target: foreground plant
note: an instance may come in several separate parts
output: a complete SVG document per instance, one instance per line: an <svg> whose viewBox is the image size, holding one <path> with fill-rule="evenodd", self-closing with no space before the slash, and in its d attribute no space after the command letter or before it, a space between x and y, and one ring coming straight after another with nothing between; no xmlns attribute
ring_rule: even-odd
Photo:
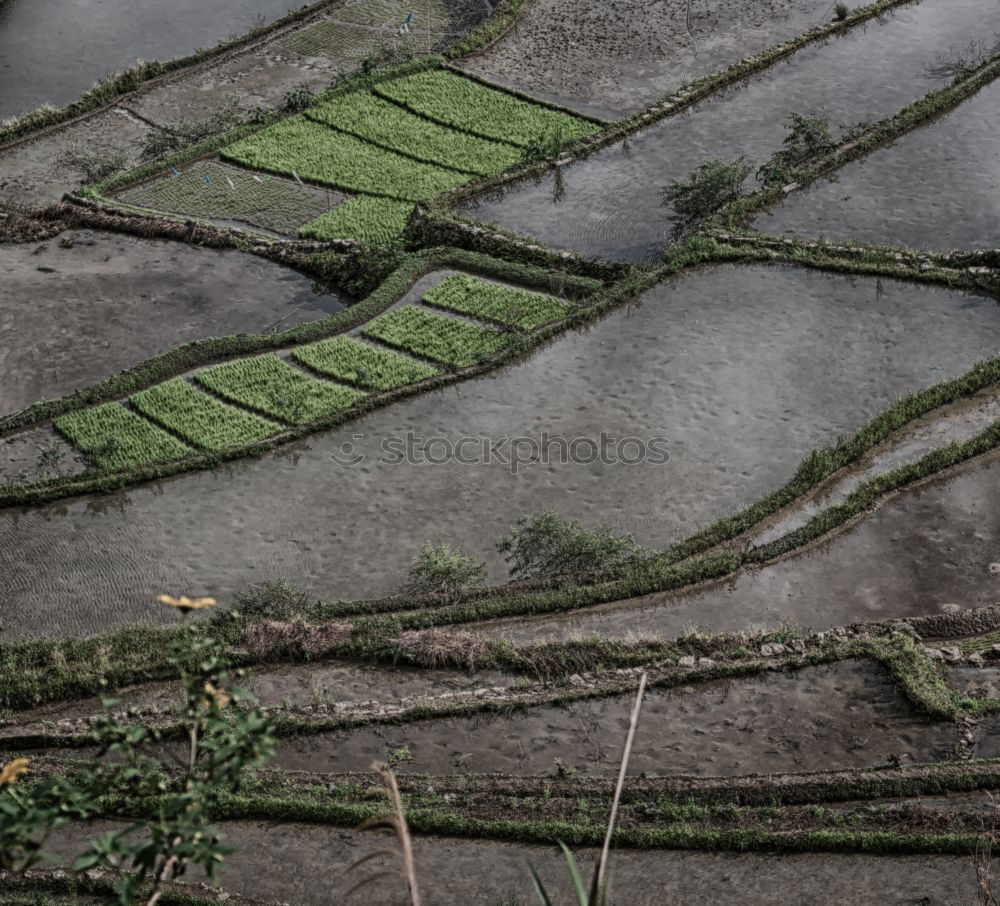
<svg viewBox="0 0 1000 906"><path fill-rule="evenodd" d="M609 879L608 867L612 840L620 804L621 796L627 772L647 681L647 675L644 671L641 677L632 711L610 815L602 849L589 890L585 886L583 879L574 855L563 842L559 842L568 866L578 906L607 906L608 901ZM534 867L529 866L534 886L544 906L553 906L553 901Z"/></svg>
<svg viewBox="0 0 1000 906"><path fill-rule="evenodd" d="M822 115L804 115L792 112L786 118L787 133L782 148L757 170L757 177L760 182L766 185L784 184L790 180L795 169L812 160L828 154L835 150L837 144L830 131L829 117Z"/></svg>

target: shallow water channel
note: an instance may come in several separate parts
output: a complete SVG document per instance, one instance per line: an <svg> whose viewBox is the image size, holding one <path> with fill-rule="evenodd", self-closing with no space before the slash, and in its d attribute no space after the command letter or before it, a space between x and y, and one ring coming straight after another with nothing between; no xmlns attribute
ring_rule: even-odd
<svg viewBox="0 0 1000 906"><path fill-rule="evenodd" d="M324 599L384 594L400 587L409 560L425 540L443 539L486 559L493 579L505 576L493 544L522 514L552 508L592 526L603 525L632 532L642 544L661 548L787 482L805 454L852 432L902 394L964 372L1000 344L1000 318L993 300L933 287L835 276L791 267L706 269L660 285L582 332L569 333L503 372L376 411L363 420L267 455L110 494L0 512L0 581L8 614L2 631L10 638L105 631L119 624L168 618L151 603L157 593L216 594L225 599L256 580L285 577ZM652 449L653 439L664 438L670 460L633 462L636 446L618 447L627 436ZM508 457L512 438L521 438L523 460L548 449L548 461L512 463L486 453L496 445ZM569 457L555 438L579 441ZM594 452L603 430L609 439L604 456ZM464 437L473 439L460 459L453 455Z"/></svg>
<svg viewBox="0 0 1000 906"><path fill-rule="evenodd" d="M884 118L944 83L927 75L926 68L940 55L1000 28L999 0L922 0L823 43L809 45L744 84L716 94L688 111L629 137L627 149L620 143L560 169L561 191L557 191L556 173L510 187L500 199L477 199L463 206L463 213L532 236L558 248L606 258L643 260L670 242L670 211L661 204L661 189L667 182L685 178L699 163L712 158L733 159L742 154L760 164L779 148L785 135L785 117L791 113L828 115L834 129L870 118Z"/></svg>

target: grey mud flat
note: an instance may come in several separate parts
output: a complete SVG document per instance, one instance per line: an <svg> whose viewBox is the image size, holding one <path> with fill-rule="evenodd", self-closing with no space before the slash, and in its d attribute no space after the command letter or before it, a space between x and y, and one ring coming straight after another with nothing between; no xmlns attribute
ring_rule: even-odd
<svg viewBox="0 0 1000 906"><path fill-rule="evenodd" d="M186 245L90 231L71 231L40 243L0 246L5 280L0 305L0 365L4 378L0 392L0 413L10 414L32 403L60 396L103 379L186 342L206 337L280 330L324 317L345 307L334 295L316 295L311 279L275 263L240 252L220 252Z"/></svg>
<svg viewBox="0 0 1000 906"><path fill-rule="evenodd" d="M953 723L922 719L872 662L844 661L833 664L648 692L630 761L631 772L659 776L675 774L728 775L807 770L820 763L828 770L882 766L894 755L910 765L952 758L959 731ZM528 775L555 773L558 767L583 774L615 774L618 770L633 697L626 695L528 709L508 715L486 715L364 728L282 740L274 762L283 769L319 772L366 771L373 761L394 757L396 771L438 774L497 773Z"/></svg>
<svg viewBox="0 0 1000 906"><path fill-rule="evenodd" d="M975 876L969 857L925 856L884 857L863 855L807 854L730 854L705 852L616 850L612 856L614 897L639 906L661 906L665 903L682 903L686 906L771 906L775 901L853 906L876 901L882 906L964 906L975 901ZM360 872L389 871L366 887L359 899L368 906L399 906L405 895L395 859L373 860L357 872L344 873L354 861L386 846L386 838L377 834L359 834L345 829L288 822L238 821L218 825L235 852L227 858L217 879L230 893L313 906L327 906L332 895L345 894L359 879ZM527 864L534 865L557 897L570 891L565 859L557 847L419 836L414 839L414 859L424 902L495 906L502 903L525 906L535 901ZM85 838L76 826L59 831L48 848L67 860L80 852ZM577 850L583 876L590 877L598 854L594 849ZM89 830L95 835L121 826L101 821ZM557 906L569 906L569 898L556 900ZM189 880L201 880L193 870Z"/></svg>
<svg viewBox="0 0 1000 906"><path fill-rule="evenodd" d="M683 113L628 137L628 151L620 143L561 168L562 193L556 191L556 174L551 171L537 181L525 181L461 205L462 214L526 234L555 247L597 257L637 261L652 257L670 241L671 210L661 204L661 188L672 180L683 179L702 162L712 158L733 159L743 154L759 165L780 148L785 135L785 118L791 113L828 115L834 130L870 118L886 117L944 83L927 76L926 68L937 56L983 35L985 21L1000 29L999 0L924 0L822 43L809 45L745 83L715 94Z"/></svg>
<svg viewBox="0 0 1000 906"><path fill-rule="evenodd" d="M623 637L653 635L673 638L693 629L709 632L729 632L778 627L786 623L819 631L861 620L902 619L991 604L1000 600L1000 575L990 568L1000 557L1000 456L996 455L967 464L948 475L902 492L850 528L803 552L697 592L664 593L546 619L497 622L478 631L526 642L586 636Z"/></svg>
<svg viewBox="0 0 1000 906"><path fill-rule="evenodd" d="M995 81L945 116L858 161L838 170L833 181L824 180L789 196L785 204L757 218L754 227L763 232L900 245L923 249L1000 248L1000 87Z"/></svg>
<svg viewBox="0 0 1000 906"><path fill-rule="evenodd" d="M0 568L7 603L19 616L4 627L8 638L79 635L168 618L150 602L165 589L228 598L253 582L284 577L323 599L381 595L399 588L411 557L426 540L445 540L487 560L494 579L505 575L493 544L523 514L552 508L588 524L630 531L644 545L662 548L786 483L807 453L853 432L903 394L965 372L976 362L995 354L1000 337L1000 316L993 300L929 286L833 276L792 267L725 267L702 270L661 285L582 332L569 333L493 377L470 381L374 412L364 419L267 455L114 493L0 512ZM592 452L603 430L610 438L668 439L669 462L599 462ZM526 437L540 444L545 431L550 435L549 461L514 467L483 451L506 438ZM429 463L464 437L477 439L463 462ZM576 459L565 457L555 437L581 438Z"/></svg>
<svg viewBox="0 0 1000 906"><path fill-rule="evenodd" d="M611 3L586 0L539 0L527 4L514 28L487 50L462 60L462 68L491 81L564 104L582 112L614 119L618 113L637 110L687 83L831 20L828 0L669 0L651 5L641 0L615 0Z"/></svg>

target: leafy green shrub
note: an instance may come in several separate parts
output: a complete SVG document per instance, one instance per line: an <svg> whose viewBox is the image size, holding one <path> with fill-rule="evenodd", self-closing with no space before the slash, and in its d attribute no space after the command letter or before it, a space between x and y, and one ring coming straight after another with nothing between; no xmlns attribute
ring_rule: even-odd
<svg viewBox="0 0 1000 906"><path fill-rule="evenodd" d="M458 367L467 367L489 359L511 342L507 335L470 324L460 320L430 313L413 305L407 305L380 316L363 328L362 334L415 354Z"/></svg>
<svg viewBox="0 0 1000 906"><path fill-rule="evenodd" d="M307 82L302 82L297 85L287 92L282 107L283 111L289 113L299 113L303 111L313 103L316 98L316 94Z"/></svg>
<svg viewBox="0 0 1000 906"><path fill-rule="evenodd" d="M303 225L298 231L301 238L328 241L338 239L351 239L379 246L387 246L397 239L407 225L414 206L412 202L391 199L368 195L357 195L328 212Z"/></svg>
<svg viewBox="0 0 1000 906"><path fill-rule="evenodd" d="M517 150L509 145L476 137L429 121L369 92L359 91L339 97L305 112L308 118L356 136L361 139L430 163L462 170L475 175L493 175L518 162L520 156Z"/></svg>
<svg viewBox="0 0 1000 906"><path fill-rule="evenodd" d="M744 154L731 163L716 158L703 162L684 180L670 182L662 191L663 204L673 208L674 234L679 235L697 226L725 205L742 195L743 185L754 169Z"/></svg>
<svg viewBox="0 0 1000 906"><path fill-rule="evenodd" d="M648 557L649 553L640 547L631 535L618 533L606 528L591 531L551 510L538 514L522 516L510 533L497 542L497 551L503 554L510 567L511 576L517 578L557 578L578 576L614 567L635 565Z"/></svg>
<svg viewBox="0 0 1000 906"><path fill-rule="evenodd" d="M271 354L234 360L197 372L194 377L197 382L225 398L296 425L307 424L328 415L348 408L362 398L365 394L351 388L316 379L290 366Z"/></svg>
<svg viewBox="0 0 1000 906"><path fill-rule="evenodd" d="M182 378L175 378L138 393L131 397L132 405L145 415L171 429L186 440L203 449L215 452L256 442L280 432L280 426L261 417L226 404L200 391Z"/></svg>
<svg viewBox="0 0 1000 906"><path fill-rule="evenodd" d="M522 153L521 162L526 164L559 159L562 155L568 142L561 123L539 134L529 142Z"/></svg>
<svg viewBox="0 0 1000 906"><path fill-rule="evenodd" d="M292 117L221 150L221 157L249 167L290 176L345 190L386 196L402 201L418 201L467 182L468 175L417 161L372 145L353 136L335 130L300 115Z"/></svg>
<svg viewBox="0 0 1000 906"><path fill-rule="evenodd" d="M567 312L566 306L553 297L511 288L464 274L454 274L423 294L422 301L427 304L524 330L530 330L564 317Z"/></svg>
<svg viewBox="0 0 1000 906"><path fill-rule="evenodd" d="M837 147L836 142L830 132L829 118L824 115L808 116L792 112L786 118L787 130L782 149L758 169L757 178L766 185L783 184L791 179L793 171L798 167L814 159L830 153Z"/></svg>
<svg viewBox="0 0 1000 906"><path fill-rule="evenodd" d="M560 128L565 141L571 141L596 133L600 128L596 123L571 114L528 102L447 70L439 69L416 73L379 84L373 90L376 94L405 107L435 122L465 131L484 138L508 142L522 148L528 148L539 136Z"/></svg>
<svg viewBox="0 0 1000 906"><path fill-rule="evenodd" d="M293 358L320 373L364 387L383 391L440 374L440 370L396 352L371 345L349 337L337 336L295 349L292 353Z"/></svg>
<svg viewBox="0 0 1000 906"><path fill-rule="evenodd" d="M116 403L107 403L92 408L68 413L54 420L55 427L103 469L112 470L133 466L153 461L177 459L190 455L193 451L167 432Z"/></svg>
<svg viewBox="0 0 1000 906"><path fill-rule="evenodd" d="M466 556L446 543L434 544L428 542L410 562L407 581L401 591L405 594L450 596L464 588L481 586L485 581L485 564L473 557Z"/></svg>

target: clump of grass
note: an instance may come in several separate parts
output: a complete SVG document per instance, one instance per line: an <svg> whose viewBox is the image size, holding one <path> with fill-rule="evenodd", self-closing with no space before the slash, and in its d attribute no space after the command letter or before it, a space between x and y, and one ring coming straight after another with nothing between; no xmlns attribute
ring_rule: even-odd
<svg viewBox="0 0 1000 906"><path fill-rule="evenodd" d="M413 662L430 668L457 667L474 671L477 665L488 659L491 652L491 645L478 634L471 632L432 628L423 630L411 630L402 632L397 641L398 646Z"/></svg>
<svg viewBox="0 0 1000 906"><path fill-rule="evenodd" d="M426 543L411 561L408 572L407 582L401 590L403 594L420 595L438 595L447 599L463 589L480 586L486 581L485 564L473 557L464 555L446 543Z"/></svg>
<svg viewBox="0 0 1000 906"><path fill-rule="evenodd" d="M786 119L787 133L781 149L767 162L758 169L757 177L760 182L766 185L779 185L788 182L792 177L793 171L804 164L834 151L838 146L830 131L829 117L822 115L804 115L792 112Z"/></svg>
<svg viewBox="0 0 1000 906"><path fill-rule="evenodd" d="M321 624L311 624L299 617L288 621L268 620L250 623L244 630L240 640L243 647L259 662L292 659L307 659L320 656L351 637L353 630L351 624L344 622L328 622Z"/></svg>
<svg viewBox="0 0 1000 906"><path fill-rule="evenodd" d="M834 16L836 21L844 21L848 17L850 10L847 3L840 1L842 2L837 2L834 7Z"/></svg>

